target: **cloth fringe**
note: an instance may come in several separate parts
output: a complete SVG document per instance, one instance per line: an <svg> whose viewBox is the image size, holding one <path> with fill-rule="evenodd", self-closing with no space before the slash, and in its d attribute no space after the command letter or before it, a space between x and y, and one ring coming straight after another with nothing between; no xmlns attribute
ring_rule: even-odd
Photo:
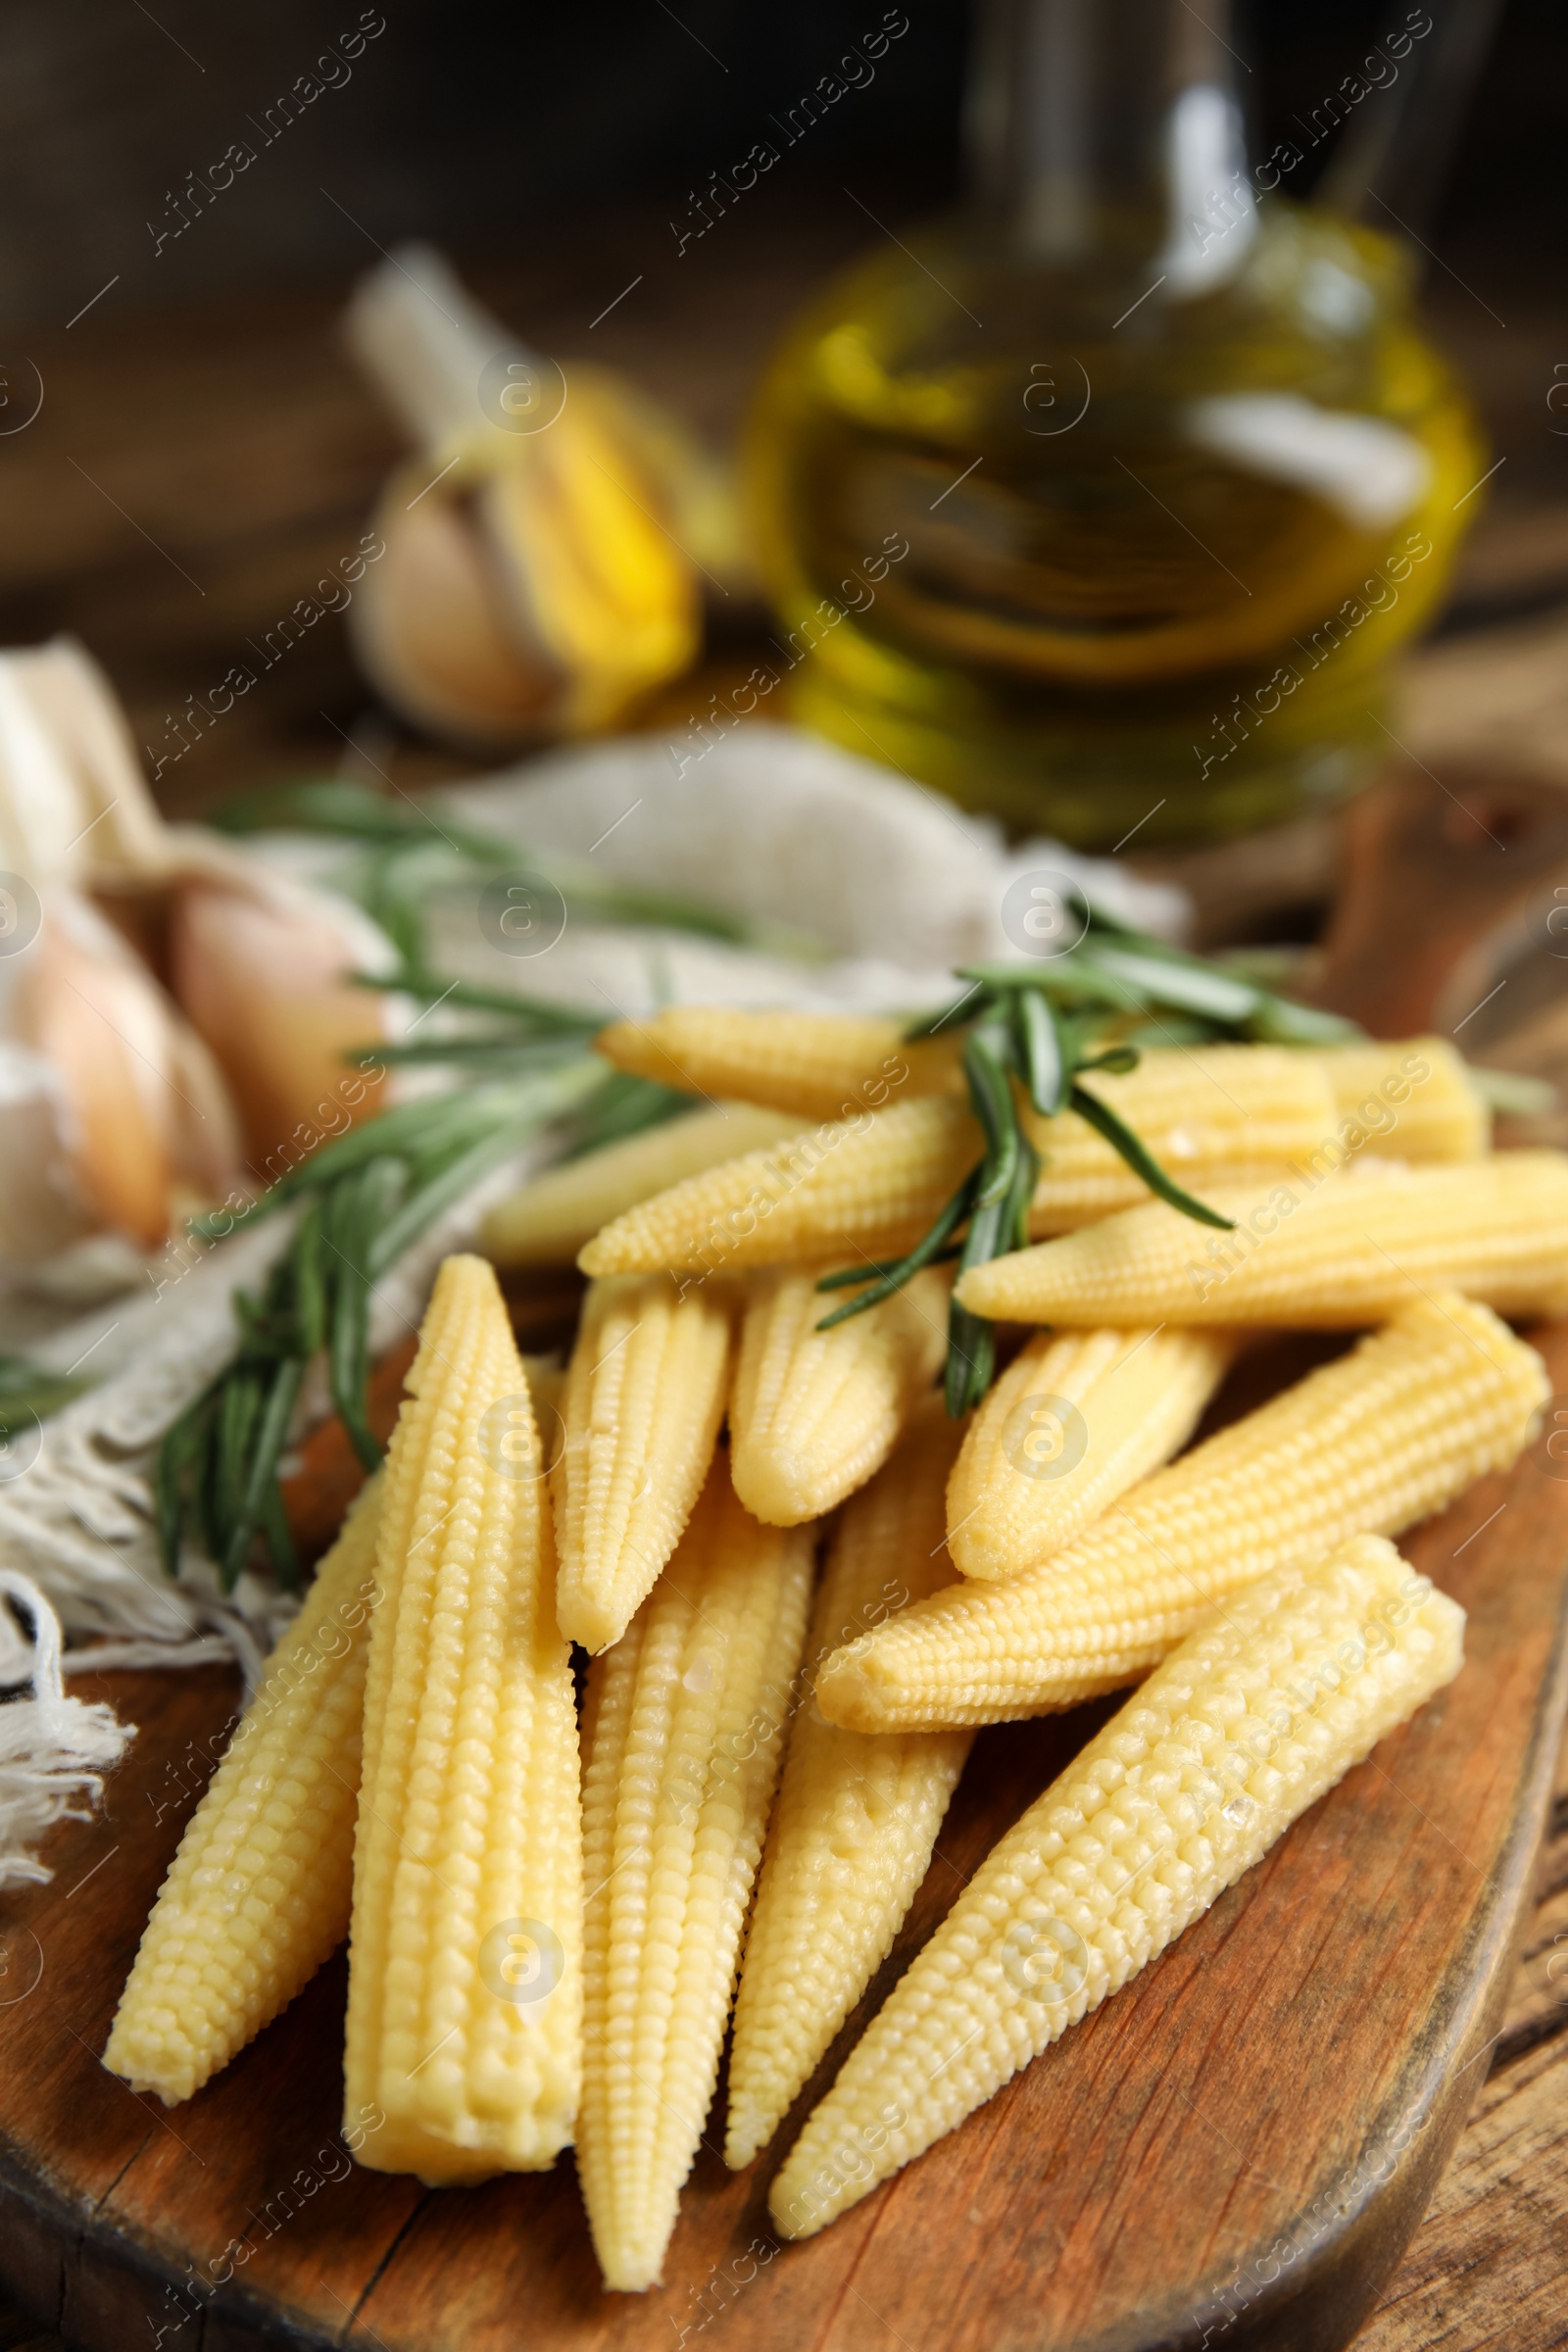
<svg viewBox="0 0 1568 2352"><path fill-rule="evenodd" d="M121 1722L107 1703L83 1701L66 1693L62 1674L62 1635L59 1620L35 1583L12 1570L0 1569L0 1594L30 1621L29 1697L16 1696L0 1704L0 1888L48 1881L54 1874L36 1858L35 1847L48 1829L61 1820L88 1820L102 1795L104 1774L117 1766L136 1728Z"/></svg>

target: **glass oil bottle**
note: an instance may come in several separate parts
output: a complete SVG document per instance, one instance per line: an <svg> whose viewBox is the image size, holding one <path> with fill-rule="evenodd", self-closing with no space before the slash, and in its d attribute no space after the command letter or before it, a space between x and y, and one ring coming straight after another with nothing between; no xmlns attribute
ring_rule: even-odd
<svg viewBox="0 0 1568 2352"><path fill-rule="evenodd" d="M978 201L964 219L886 243L830 287L792 330L762 385L753 419L747 467L754 519L796 719L1013 824L1102 849L1138 828L1140 848L1220 837L1281 821L1351 791L1389 742L1381 727L1388 659L1439 603L1487 461L1464 394L1415 324L1404 250L1361 224L1285 194L1293 149L1249 168L1219 0L1200 18L1181 0L989 0L969 101Z"/></svg>

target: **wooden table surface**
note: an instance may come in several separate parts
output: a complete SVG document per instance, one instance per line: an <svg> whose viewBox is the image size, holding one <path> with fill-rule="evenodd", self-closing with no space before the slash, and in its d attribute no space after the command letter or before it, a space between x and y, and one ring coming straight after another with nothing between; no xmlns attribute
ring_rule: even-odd
<svg viewBox="0 0 1568 2352"><path fill-rule="evenodd" d="M144 744L166 743L166 717L210 685L354 542L397 441L337 347L338 292L147 321L91 320L28 347L46 393L36 422L0 443L6 531L0 537L0 644L74 629L110 670ZM1568 791L1568 447L1545 407L1561 327L1539 288L1509 283L1502 264L1480 299L1441 277L1432 301L1439 331L1474 383L1503 467L1467 549L1444 636L1411 663L1404 741L1422 761L1452 758L1474 771L1498 759ZM1460 2144L1382 2305L1356 2341L1362 2352L1540 2352L1568 2343L1568 1741L1538 1893L1505 2017ZM544 255L471 264L475 287L545 348L626 366L716 436L732 427L760 352L822 270L862 244L863 220L848 206L754 232L737 220L726 251L701 275L662 269L588 341L591 318L626 279L625 255L653 249L655 223L612 220ZM193 814L237 786L371 760L407 784L460 771L463 761L390 733L355 674L340 621L328 618L163 779L167 806ZM0 2352L51 2352L60 2339L0 2301ZM1304 837L1288 848L1307 896L1327 890L1332 851Z"/></svg>

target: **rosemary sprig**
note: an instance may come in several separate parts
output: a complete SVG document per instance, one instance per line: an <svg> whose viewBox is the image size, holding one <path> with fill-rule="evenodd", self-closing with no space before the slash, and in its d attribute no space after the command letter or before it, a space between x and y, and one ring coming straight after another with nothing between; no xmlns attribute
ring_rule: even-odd
<svg viewBox="0 0 1568 2352"><path fill-rule="evenodd" d="M40 1422L62 1408L89 1386L89 1382L47 1371L21 1355L0 1354L0 1447L16 1436L26 1433L31 1423Z"/></svg>
<svg viewBox="0 0 1568 2352"><path fill-rule="evenodd" d="M1039 1158L1018 1118L1009 1073L1015 1062L1014 1040L1008 1021L981 1018L964 1042L963 1057L971 1103L985 1139L985 1155L975 1173L970 1217L958 1257L957 1273L1017 1249L1027 1241L1027 1214L1039 1170ZM946 1388L947 1412L957 1418L986 1394L995 1375L995 1340L992 1322L971 1313L954 1300L950 1310Z"/></svg>
<svg viewBox="0 0 1568 2352"><path fill-rule="evenodd" d="M950 1243L950 1236L970 1216L979 1173L976 1169L965 1177L922 1241L904 1258L864 1267L848 1269L822 1276L815 1287L821 1292L847 1288L871 1280L872 1288L822 1319L817 1328L825 1331L895 1293L924 1266L957 1255L959 1245Z"/></svg>
<svg viewBox="0 0 1568 2352"><path fill-rule="evenodd" d="M1137 1066L1142 1046L1234 1040L1307 1045L1340 1042L1362 1034L1352 1023L1283 997L1247 969L1226 969L1131 930L1082 900L1084 934L1076 947L1052 958L1018 964L985 963L959 968L964 995L907 1029L910 1040L963 1030L962 1057L971 1106L983 1139L983 1154L915 1249L896 1262L831 1272L817 1283L819 1292L856 1288L858 1294L823 1317L817 1328L826 1330L889 1297L923 1266L956 1254L959 1272L1028 1245L1028 1209L1041 1164L1023 1123L1021 1100L1048 1118L1069 1107L1097 1131L1157 1198L1200 1223L1228 1231L1233 1222L1177 1185L1135 1132L1082 1078L1097 1070L1121 1074ZM981 1399L995 1375L994 1327L955 1301L950 1309L946 1393L948 1411L957 1417Z"/></svg>
<svg viewBox="0 0 1568 2352"><path fill-rule="evenodd" d="M1181 1188L1162 1169L1136 1134L1100 1099L1076 1083L1070 1089L1069 1106L1103 1137L1152 1193L1196 1221L1223 1230L1232 1230L1234 1221L1211 1208Z"/></svg>
<svg viewBox="0 0 1568 2352"><path fill-rule="evenodd" d="M497 1082L399 1106L321 1149L235 1221L252 1223L295 1203L299 1221L259 1297L234 1294L240 1344L233 1358L180 1416L161 1442L154 1480L159 1545L167 1570L175 1573L184 1534L194 1528L229 1591L260 1544L281 1581L295 1577L277 1472L307 1366L323 1352L329 1393L352 1445L368 1470L376 1467L383 1451L367 1416L369 1311L375 1288L410 1245L486 1173L548 1124L591 1113L597 1099L616 1092L626 1119L625 1081L591 1054L563 1062L553 1049L548 1062ZM644 1114L666 1116L686 1100L650 1087Z"/></svg>

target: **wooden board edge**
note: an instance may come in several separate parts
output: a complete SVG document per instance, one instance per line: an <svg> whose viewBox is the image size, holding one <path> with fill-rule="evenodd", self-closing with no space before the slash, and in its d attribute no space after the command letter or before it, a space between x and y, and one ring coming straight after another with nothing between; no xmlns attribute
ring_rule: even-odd
<svg viewBox="0 0 1568 2352"><path fill-rule="evenodd" d="M7 2134L0 2133L0 2191L6 2226L0 2252L0 2281L21 2307L60 2335L73 2352L107 2352L140 2340L139 2328L145 2323L149 2347L157 2342L161 2326L177 2351L181 2329L180 2316L221 2319L224 2352L338 2352L341 2335L325 2333L305 2316L239 2289L193 2294L191 2273L176 2269L156 2242L98 2220L92 2206L54 2187L24 2160Z"/></svg>

